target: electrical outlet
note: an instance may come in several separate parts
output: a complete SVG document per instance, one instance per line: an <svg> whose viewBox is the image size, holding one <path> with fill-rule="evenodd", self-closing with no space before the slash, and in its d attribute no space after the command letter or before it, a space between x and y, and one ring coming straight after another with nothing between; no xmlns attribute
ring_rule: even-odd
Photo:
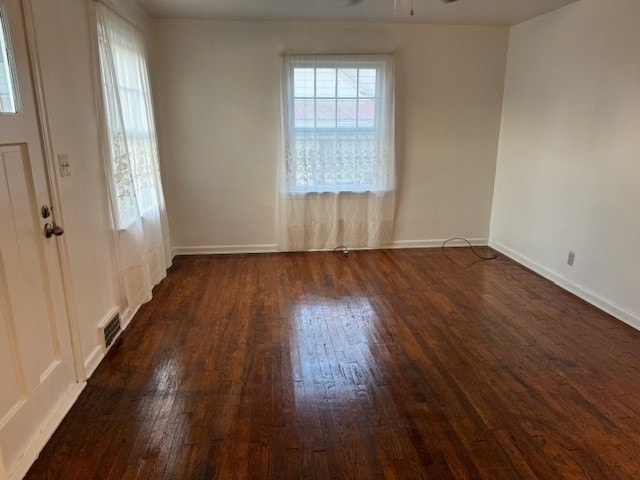
<svg viewBox="0 0 640 480"><path fill-rule="evenodd" d="M570 266L574 266L575 258L575 254L573 251L569 251L567 262L568 265Z"/></svg>
<svg viewBox="0 0 640 480"><path fill-rule="evenodd" d="M68 153L62 153L57 155L59 164L60 172L61 177L65 177L71 175L71 167Z"/></svg>

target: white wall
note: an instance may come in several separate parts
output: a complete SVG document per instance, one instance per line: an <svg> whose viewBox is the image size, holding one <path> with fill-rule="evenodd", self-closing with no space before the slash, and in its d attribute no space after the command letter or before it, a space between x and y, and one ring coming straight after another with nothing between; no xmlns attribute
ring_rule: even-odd
<svg viewBox="0 0 640 480"><path fill-rule="evenodd" d="M584 0L515 27L511 31L499 154L491 228L491 240L496 246L622 319L640 327L640 81L640 3L636 0ZM576 252L576 261L573 269L566 264L569 249Z"/></svg>
<svg viewBox="0 0 640 480"><path fill-rule="evenodd" d="M280 52L289 49L305 51L395 51L397 79L397 138L400 174L395 240L400 241L419 241L459 236L488 238L508 37L508 28L379 24L257 22L176 20L153 20L157 69L157 93L165 189L174 247L271 245L275 243L275 214L279 111L278 66Z"/></svg>
<svg viewBox="0 0 640 480"><path fill-rule="evenodd" d="M122 307L112 245L112 235L105 176L100 153L92 71L92 55L87 4L89 0L32 0L43 80L53 146L56 153L69 153L73 175L59 178L65 232L70 258L75 310L79 325L84 362L90 373L102 356L97 333L97 325ZM113 2L143 26L147 20L145 14L126 1Z"/></svg>

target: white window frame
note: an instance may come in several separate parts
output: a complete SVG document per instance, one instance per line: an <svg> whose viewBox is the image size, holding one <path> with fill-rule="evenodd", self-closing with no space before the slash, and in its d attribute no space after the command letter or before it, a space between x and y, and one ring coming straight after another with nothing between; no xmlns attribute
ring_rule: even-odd
<svg viewBox="0 0 640 480"><path fill-rule="evenodd" d="M362 133L373 135L374 141L381 132L378 131L382 113L382 97L388 89L383 88L383 83L390 80L384 78L384 73L387 68L387 60L378 57L372 58L366 55L346 59L338 56L326 55L325 58L300 56L286 61L285 66L286 83L285 90L282 94L287 96L286 101L288 106L283 124L290 141L294 144L297 136L309 132L313 134L324 133L338 135L343 132L352 134L356 136ZM323 183L314 183L314 185L298 185L294 179L288 182L287 188L289 192L295 194L318 193L330 192L335 193L352 192L357 193L375 191L380 191L380 187L373 181L369 184ZM314 96L295 97L295 69L314 69ZM295 108L296 100L302 99L314 102L314 128L296 127ZM338 96L338 73L340 69L358 70L356 89L356 97ZM317 85L317 69L336 69L335 92L334 97L318 96ZM335 100L335 123L333 127L317 127L317 104L318 100L322 101ZM356 107L355 127L338 127L338 104L339 100L354 100ZM373 100L376 104L373 126L369 128L359 127L359 109L361 100ZM360 70L376 70L376 93L372 96L360 96ZM297 156L293 147L289 161L295 162ZM389 103L393 99L383 99Z"/></svg>

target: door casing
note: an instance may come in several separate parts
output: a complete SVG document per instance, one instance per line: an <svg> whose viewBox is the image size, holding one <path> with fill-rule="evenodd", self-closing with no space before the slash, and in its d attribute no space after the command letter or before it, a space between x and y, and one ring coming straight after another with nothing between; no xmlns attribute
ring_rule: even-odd
<svg viewBox="0 0 640 480"><path fill-rule="evenodd" d="M57 221L64 226L64 210L56 170L55 157L42 76L42 72L39 54L32 0L21 0L25 32L35 100L45 166L50 194L52 203L55 207ZM80 333L74 301L73 286L67 242L65 236L57 238L58 254L66 306L68 326L71 338L71 342L76 379L78 383L86 382L87 378L83 357Z"/></svg>

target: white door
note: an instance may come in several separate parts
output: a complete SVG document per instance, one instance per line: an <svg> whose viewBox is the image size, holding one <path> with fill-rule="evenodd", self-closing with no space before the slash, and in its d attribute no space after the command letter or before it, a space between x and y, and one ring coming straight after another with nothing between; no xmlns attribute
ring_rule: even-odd
<svg viewBox="0 0 640 480"><path fill-rule="evenodd" d="M55 213L44 219L40 209L51 204L28 56L20 0L0 0L5 33L10 42L6 49L13 52L15 85L14 95L8 95L5 81L3 107L4 113L0 113L0 456L0 477L4 468L7 478L21 476L37 454L44 434L53 428L56 414L69 394L77 389L62 281L56 234L47 239L44 232L46 224L54 225ZM6 78L9 56L5 55L2 64ZM13 102L17 105L18 113L7 113Z"/></svg>

